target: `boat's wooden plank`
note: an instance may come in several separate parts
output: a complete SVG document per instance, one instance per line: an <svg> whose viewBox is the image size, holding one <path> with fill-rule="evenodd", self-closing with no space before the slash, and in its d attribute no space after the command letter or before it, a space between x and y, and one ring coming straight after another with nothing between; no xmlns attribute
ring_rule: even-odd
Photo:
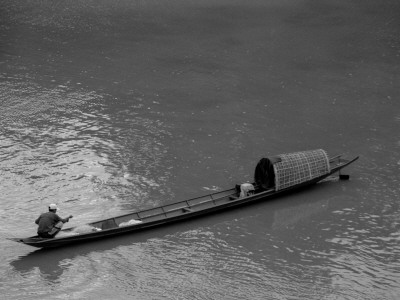
<svg viewBox="0 0 400 300"><path fill-rule="evenodd" d="M226 196L225 195L221 197L217 198L211 198L210 196L208 200L203 200L199 202L195 203L190 203L190 207L188 204L190 200L178 202L160 207L155 208L151 210L147 210L144 212L148 215L144 215L140 211L140 217L143 222L149 222L155 220L159 220L167 217L167 218L179 215L188 212L183 209L190 209L191 211L196 210L200 210L212 207L224 203L229 202L229 196L237 193L231 193ZM155 209L162 209L156 212ZM156 213L151 214L151 211Z"/></svg>
<svg viewBox="0 0 400 300"><path fill-rule="evenodd" d="M184 202L180 202L173 204L163 206L165 212L175 211L176 210L180 210L185 207L191 207L185 202L187 201L182 201Z"/></svg>
<svg viewBox="0 0 400 300"><path fill-rule="evenodd" d="M161 213L159 214L151 215L141 219L144 223L148 223L161 220L166 219L168 217L168 213L164 214L165 213Z"/></svg>
<svg viewBox="0 0 400 300"><path fill-rule="evenodd" d="M209 201L213 199L216 199L230 195L233 193L235 193L235 189L234 188L232 189L225 190L223 191L217 192L202 196L186 200L191 206L196 204Z"/></svg>
<svg viewBox="0 0 400 300"><path fill-rule="evenodd" d="M92 226L104 229L116 228L121 223L129 221L133 219L142 221L147 223L181 215L196 210L200 210L212 207L216 205L220 205L229 201L229 196L236 194L236 192L232 193L233 189L225 191L211 194L201 197L194 198L189 200L185 200L167 205L136 212L97 222L91 223ZM214 198L216 195L223 195L220 197Z"/></svg>
<svg viewBox="0 0 400 300"><path fill-rule="evenodd" d="M212 197L216 199L226 196L231 195L235 193L235 188L217 192L197 197L186 200L179 201L174 203L161 206L155 208L151 208L130 213L118 216L117 218L130 217L134 214L138 215L132 217L139 220L142 218L146 218L153 215L155 216L160 214L164 214L163 210L169 205L180 205L184 206L188 204L189 207L195 206L199 203L209 202ZM96 222L90 223L90 225L97 225L108 220L103 220ZM158 209L162 211L156 212L154 211Z"/></svg>
<svg viewBox="0 0 400 300"><path fill-rule="evenodd" d="M116 228L119 226L116 223L114 218L110 219L109 219L101 223L100 229L101 228L103 230L114 228Z"/></svg>
<svg viewBox="0 0 400 300"><path fill-rule="evenodd" d="M175 217L178 216L185 214L184 209L189 209L185 207L180 207L182 208L178 208L168 211L167 213L166 211L167 218Z"/></svg>
<svg viewBox="0 0 400 300"><path fill-rule="evenodd" d="M162 214L164 214L162 207L156 207L148 210L142 211L137 212L137 213L141 219L144 219L151 216Z"/></svg>

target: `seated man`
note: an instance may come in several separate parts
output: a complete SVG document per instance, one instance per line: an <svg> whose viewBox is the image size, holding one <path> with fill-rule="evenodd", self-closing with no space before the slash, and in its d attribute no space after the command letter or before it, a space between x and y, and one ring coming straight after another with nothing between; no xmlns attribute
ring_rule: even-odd
<svg viewBox="0 0 400 300"><path fill-rule="evenodd" d="M240 192L239 197L241 198L249 196L255 193L255 189L253 185L249 183L244 183L240 185Z"/></svg>
<svg viewBox="0 0 400 300"><path fill-rule="evenodd" d="M61 218L56 214L57 208L56 204L50 204L49 207L49 212L44 213L40 215L38 219L35 220L35 223L39 225L38 230L37 232L40 237L45 238L54 238L56 235L61 229L64 223L68 222L70 218L74 217L71 215L65 219Z"/></svg>

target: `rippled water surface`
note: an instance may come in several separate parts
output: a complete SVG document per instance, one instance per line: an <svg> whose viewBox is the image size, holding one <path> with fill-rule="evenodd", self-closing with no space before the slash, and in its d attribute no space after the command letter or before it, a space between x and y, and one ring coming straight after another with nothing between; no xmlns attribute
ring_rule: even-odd
<svg viewBox="0 0 400 300"><path fill-rule="evenodd" d="M183 1L179 0L121 1L26 1L0 1L0 97L0 294L7 299L398 299L400 295L400 211L399 203L400 147L400 72L399 3L395 1L259 1L225 0ZM226 188L238 183L251 180L256 162L264 156L323 147L330 154L360 155L360 159L346 170L350 181L329 180L307 190L278 199L159 229L68 248L43 251L9 241L6 237L23 237L36 234L34 220L53 201L61 207L60 216L75 215L68 225L78 225L138 209L148 208Z"/></svg>

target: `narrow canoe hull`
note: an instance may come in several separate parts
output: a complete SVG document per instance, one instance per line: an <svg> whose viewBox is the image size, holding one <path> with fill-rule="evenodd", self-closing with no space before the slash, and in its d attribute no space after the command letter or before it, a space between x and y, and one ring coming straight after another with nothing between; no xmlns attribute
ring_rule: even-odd
<svg viewBox="0 0 400 300"><path fill-rule="evenodd" d="M237 188L234 188L211 194L150 209L131 213L87 224L99 230L79 234L59 237L51 239L44 239L37 236L26 238L9 238L11 240L35 247L44 248L57 247L97 240L119 235L141 231L156 227L165 225L215 213L220 211L271 199L278 197L284 194L292 192L319 182L334 174L355 161L358 157L351 160L343 159L339 156L329 160L331 168L329 172L306 182L303 182L278 191L271 189L263 191L259 191L252 195L245 197L238 197L238 193ZM71 228L60 231L66 233L71 232L74 228ZM129 225L131 220L140 220L133 225ZM346 179L349 177L342 177Z"/></svg>

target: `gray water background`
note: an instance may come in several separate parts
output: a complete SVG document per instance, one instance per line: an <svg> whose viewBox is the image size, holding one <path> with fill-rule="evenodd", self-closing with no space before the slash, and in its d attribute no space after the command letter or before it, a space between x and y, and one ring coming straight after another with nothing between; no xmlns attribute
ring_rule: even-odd
<svg viewBox="0 0 400 300"><path fill-rule="evenodd" d="M0 1L0 250L0 299L398 299L400 295L400 214L399 202L400 94L400 5L398 1L362 1L346 0L298 1L216 0L78 1ZM60 205L60 216L75 215L69 225L77 225L138 209L147 208L193 197L251 180L256 163L262 156L323 147L330 154L360 155L359 161L345 170L351 180L325 182L311 189L275 200L151 231L69 248L44 252L5 239L35 235L34 219L53 201Z"/></svg>

